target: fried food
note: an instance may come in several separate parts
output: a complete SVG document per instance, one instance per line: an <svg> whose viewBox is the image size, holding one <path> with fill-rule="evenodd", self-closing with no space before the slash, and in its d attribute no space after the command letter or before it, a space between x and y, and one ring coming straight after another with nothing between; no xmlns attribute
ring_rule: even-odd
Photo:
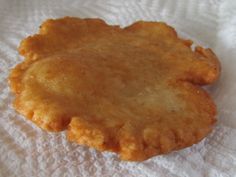
<svg viewBox="0 0 236 177"><path fill-rule="evenodd" d="M11 90L16 94L14 105L15 109L44 130L51 131L59 131L66 130L70 141L96 148L101 151L110 151L118 153L122 160L141 161L156 155L166 153L193 145L205 137L212 129L215 123L216 107L209 95L199 86L210 84L218 79L220 71L219 61L213 52L209 49L205 49L199 46L191 50L192 41L180 39L173 28L161 22L149 22L139 21L123 29L117 26L109 26L104 21L97 19L85 19L66 17L61 19L48 20L41 25L39 33L23 40L20 45L19 52L26 59L12 70L9 78Z"/></svg>

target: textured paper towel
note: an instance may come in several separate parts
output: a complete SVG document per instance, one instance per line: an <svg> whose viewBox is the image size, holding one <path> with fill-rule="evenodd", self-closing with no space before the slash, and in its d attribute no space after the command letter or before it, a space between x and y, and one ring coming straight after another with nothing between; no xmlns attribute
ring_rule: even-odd
<svg viewBox="0 0 236 177"><path fill-rule="evenodd" d="M227 177L236 176L236 99L235 95L236 89L236 1L210 0L144 0L139 1L97 0L70 1L62 0L41 1L27 0L16 0L8 1L0 0L0 176L82 176L108 176L149 177L153 176L182 177ZM22 60L17 53L17 47L20 41L27 36L36 32L41 22L48 18L55 18L64 16L93 17L99 17L111 24L117 24L125 26L139 20L164 21L174 26L182 37L193 39L196 43L212 48L220 58L222 65L222 75L220 81L209 89L218 106L219 112L217 125L213 132L201 142L189 148L163 156L158 156L141 163L121 162L113 153L101 153L91 149L67 142L64 132L57 134L44 132L16 113L11 106L13 97L8 90L7 79L9 69Z"/></svg>

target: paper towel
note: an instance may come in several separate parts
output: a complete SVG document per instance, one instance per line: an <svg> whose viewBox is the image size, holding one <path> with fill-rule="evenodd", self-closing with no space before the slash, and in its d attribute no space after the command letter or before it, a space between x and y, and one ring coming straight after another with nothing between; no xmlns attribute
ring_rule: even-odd
<svg viewBox="0 0 236 177"><path fill-rule="evenodd" d="M76 0L72 1L64 0L39 1L33 0L9 1L0 0L0 136L0 176L6 177L11 176L38 176L42 177L55 176L91 176L104 177L109 176L146 177L202 177L229 177L236 176L236 99L235 95L236 87L236 1L210 0L141 0L137 1L99 0ZM164 21L175 27L180 36L194 40L198 44L212 48L218 56L222 64L222 77L214 86L208 88L218 107L218 122L213 132L201 142L189 148L166 155L154 157L146 161L137 163L120 161L114 153L102 153L67 141L64 133L47 133L38 128L15 112L11 105L13 97L8 88L7 77L11 68L24 59L17 54L17 47L22 39L37 32L39 26L45 19L62 17L65 16L90 17L100 17L110 24L128 25L138 20Z"/></svg>

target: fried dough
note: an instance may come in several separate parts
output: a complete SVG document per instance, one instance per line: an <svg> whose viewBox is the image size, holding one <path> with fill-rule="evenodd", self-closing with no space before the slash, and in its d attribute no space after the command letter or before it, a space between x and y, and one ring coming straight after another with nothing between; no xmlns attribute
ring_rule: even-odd
<svg viewBox="0 0 236 177"><path fill-rule="evenodd" d="M166 153L193 145L203 139L212 129L216 120L216 106L206 91L199 86L213 83L218 79L220 71L220 64L214 53L209 49L205 49L199 46L191 50L192 41L180 39L173 28L161 22L149 22L139 21L123 29L118 26L109 26L104 21L97 19L85 19L66 17L65 18L45 21L40 27L39 34L27 38L22 41L19 48L19 53L25 57L24 61L16 66L11 72L9 78L10 87L16 96L14 103L15 109L43 129L49 131L59 131L66 130L69 140L95 148L101 151L110 151L118 153L122 160L141 161L156 155Z"/></svg>

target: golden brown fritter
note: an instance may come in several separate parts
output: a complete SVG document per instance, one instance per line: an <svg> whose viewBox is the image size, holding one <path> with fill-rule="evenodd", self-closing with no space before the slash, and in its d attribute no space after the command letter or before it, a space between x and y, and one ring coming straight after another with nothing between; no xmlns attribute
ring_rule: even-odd
<svg viewBox="0 0 236 177"><path fill-rule="evenodd" d="M45 130L52 131L58 131L67 130L69 140L85 145L90 146L102 151L106 150L119 153L123 160L139 161L144 160L158 154L162 154L189 146L200 141L211 131L215 122L216 108L210 96L199 86L213 83L219 76L219 61L211 50L198 47L193 52L190 47L192 42L188 40L183 40L178 37L174 29L164 23L139 21L130 26L123 29L117 26L110 26L98 19L84 19L67 17L62 19L48 20L41 25L39 33L23 40L20 45L19 51L26 59L12 70L9 78L11 89L17 95L14 104L16 110Z"/></svg>

